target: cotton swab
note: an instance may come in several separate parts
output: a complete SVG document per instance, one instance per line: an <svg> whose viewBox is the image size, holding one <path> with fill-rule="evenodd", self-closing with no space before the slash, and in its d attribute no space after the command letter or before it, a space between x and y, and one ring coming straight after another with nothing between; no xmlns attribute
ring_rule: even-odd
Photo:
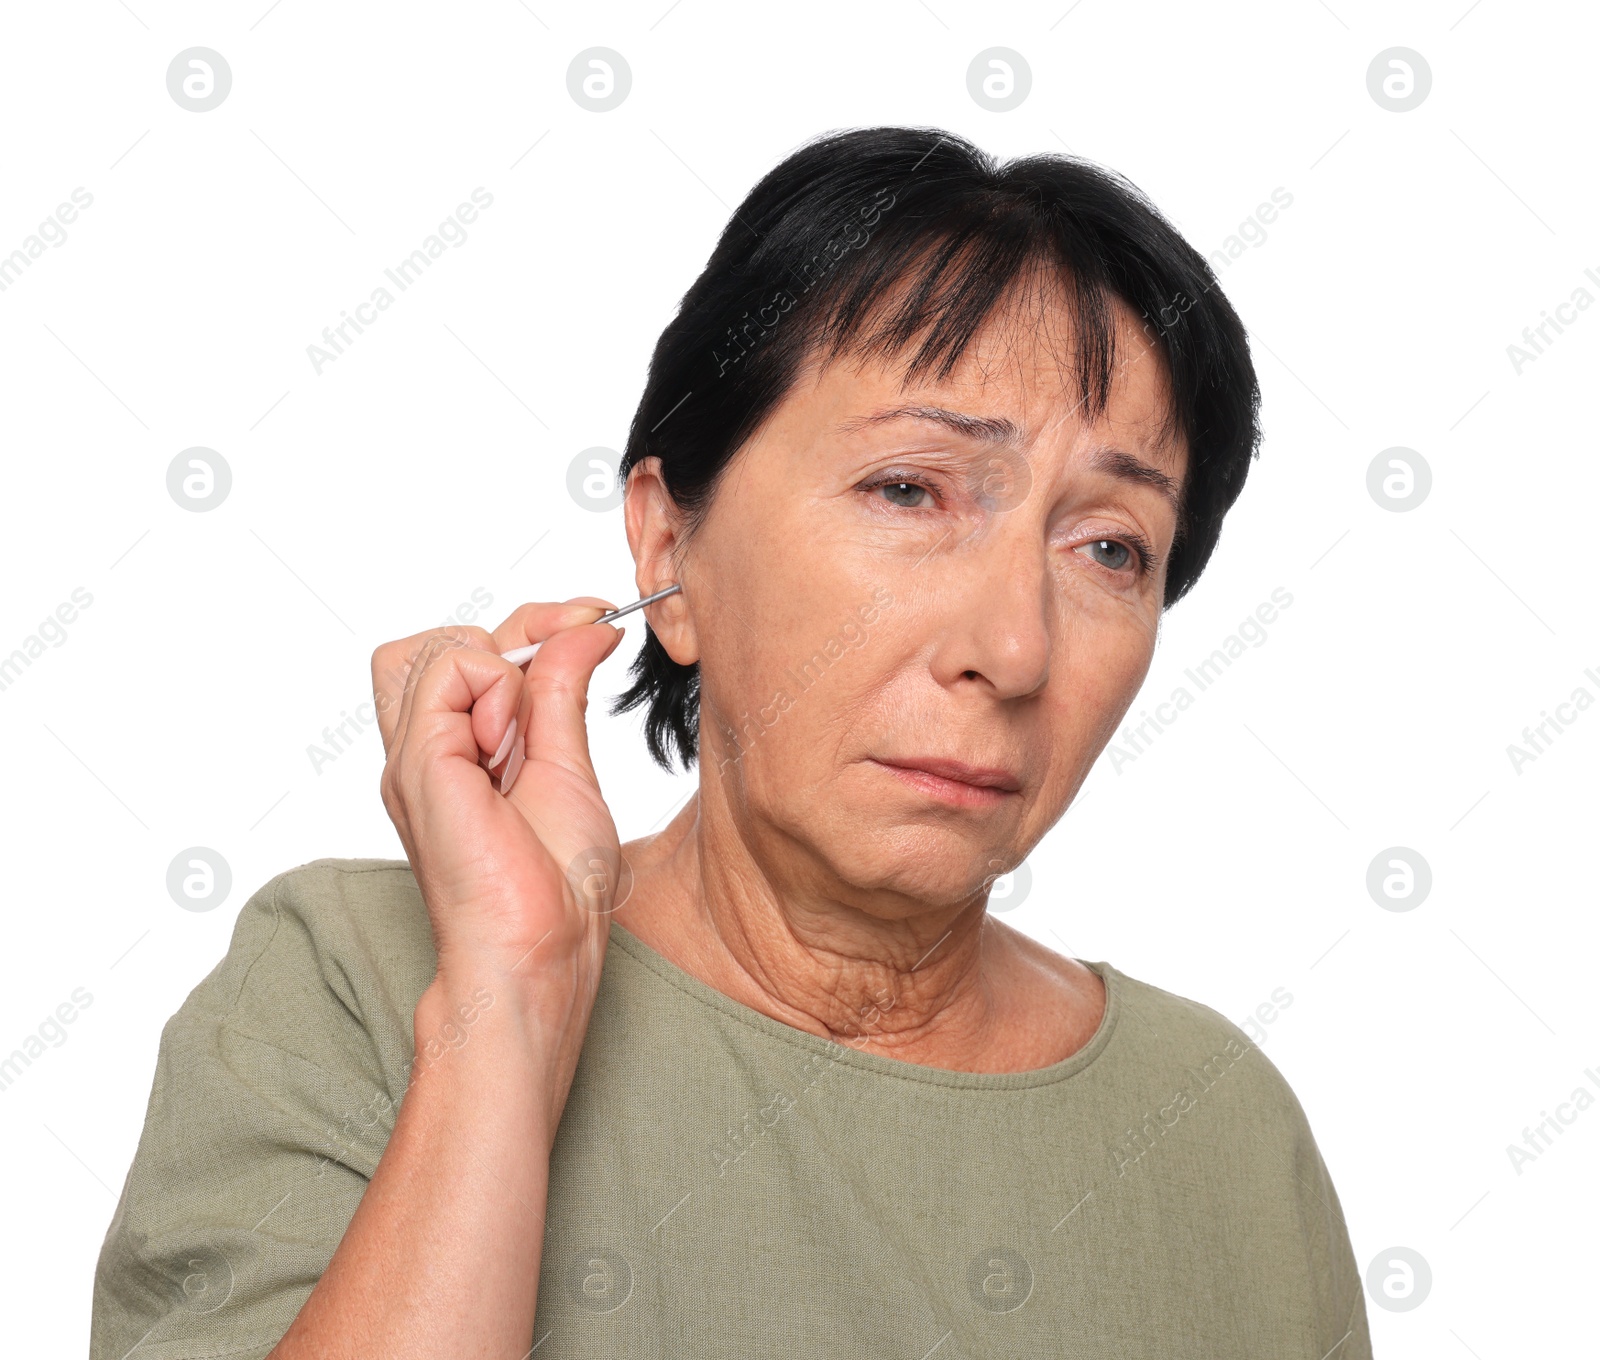
<svg viewBox="0 0 1600 1360"><path fill-rule="evenodd" d="M640 599L635 602L604 614L594 622L609 622L680 591L682 586L675 584ZM541 641L517 648L502 654L502 658L519 666L532 659L542 645Z"/></svg>

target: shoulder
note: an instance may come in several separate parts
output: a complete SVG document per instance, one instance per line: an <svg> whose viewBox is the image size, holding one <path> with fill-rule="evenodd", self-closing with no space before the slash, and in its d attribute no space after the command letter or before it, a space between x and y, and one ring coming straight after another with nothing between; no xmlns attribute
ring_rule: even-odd
<svg viewBox="0 0 1600 1360"><path fill-rule="evenodd" d="M427 911L409 864L400 859L322 858L282 871L262 884L240 909L226 955L189 996L175 1021L221 1022L237 1035L311 1054L355 1030L382 1030L391 1041L403 1043L417 1001L435 974L437 963Z"/></svg>
<svg viewBox="0 0 1600 1360"><path fill-rule="evenodd" d="M1173 1037L1198 1041L1208 1046L1255 1046L1241 1027L1218 1010L1202 1001L1167 989L1147 980L1135 977L1109 964L1101 963L1095 967L1113 975L1124 1006L1144 1019L1164 1025Z"/></svg>
<svg viewBox="0 0 1600 1360"><path fill-rule="evenodd" d="M368 858L321 858L284 870L263 883L245 903L235 924L235 943L254 941L267 946L296 937L313 949L339 951L353 948L391 952L432 945L426 909L410 865L404 860Z"/></svg>
<svg viewBox="0 0 1600 1360"><path fill-rule="evenodd" d="M136 1351L173 1356L264 1354L285 1332L335 1248L381 1158L412 1068L414 1008L436 965L427 914L408 864L390 859L321 859L287 869L264 882L240 908L227 951L163 1026L140 1140L96 1266L90 1353L110 1360ZM225 1285L226 1312L205 1293L215 1279Z"/></svg>
<svg viewBox="0 0 1600 1360"><path fill-rule="evenodd" d="M1153 1079L1163 1083L1189 1078L1208 1088L1224 1075L1233 1077L1232 1086L1248 1087L1263 1116L1277 1115L1279 1127L1308 1134L1304 1112L1284 1076L1243 1028L1211 1006L1130 975L1105 962L1089 963L1058 952L996 921L1036 979L1049 979L1030 1002L1031 1013L1039 1015L1048 996L1057 1021L1078 1026L1077 1046L1088 1043L1098 1026L1114 1031L1119 1059L1111 1064L1127 1084L1142 1085Z"/></svg>
<svg viewBox="0 0 1600 1360"><path fill-rule="evenodd" d="M329 858L313 860L277 873L252 896L251 903L265 896L276 909L288 912L312 928L320 926L335 928L347 924L354 929L370 932L409 924L409 918L418 917L426 927L426 912L411 866L404 860L377 858Z"/></svg>
<svg viewBox="0 0 1600 1360"><path fill-rule="evenodd" d="M1262 1116L1277 1115L1280 1123L1309 1134L1302 1106L1283 1074L1268 1058L1258 1043L1238 1024L1208 1004L1122 972L1104 962L1094 966L1108 975L1108 985L1117 995L1118 1023L1125 1043L1153 1062L1175 1063L1207 1089L1223 1077L1238 1078L1240 1086L1248 1086Z"/></svg>
<svg viewBox="0 0 1600 1360"><path fill-rule="evenodd" d="M282 871L265 881L246 904L246 911L265 897L269 906L278 903L308 920L347 917L387 917L401 900L421 907L420 892L409 864L404 860L381 858L326 858L316 859Z"/></svg>
<svg viewBox="0 0 1600 1360"><path fill-rule="evenodd" d="M1121 1172L1145 1162L1151 1145L1184 1127L1198 1157L1195 1173L1224 1171L1234 1194L1246 1194L1252 1218L1263 1232L1272 1221L1280 1222L1284 1242L1298 1243L1317 1287L1325 1325L1335 1337L1361 1310L1361 1286L1340 1198L1303 1106L1288 1080L1245 1029L1207 1004L1135 978L1101 962L1108 977L1124 1060L1113 1067L1121 1085L1150 1092L1149 1114L1113 1156Z"/></svg>
<svg viewBox="0 0 1600 1360"><path fill-rule="evenodd" d="M194 1123L203 1104L247 1102L268 1123L292 1108L314 1127L328 1109L354 1109L378 1091L397 1097L405 1089L414 1049L414 1012L438 966L428 916L408 863L374 859L319 859L282 871L259 886L240 909L227 951L166 1022L161 1034L150 1110L171 1106L164 1116Z"/></svg>
<svg viewBox="0 0 1600 1360"><path fill-rule="evenodd" d="M257 962L267 957L287 958L295 954L363 955L380 965L408 955L432 954L432 939L426 909L409 864L403 860L367 858L321 858L284 870L263 883L240 908L229 950Z"/></svg>

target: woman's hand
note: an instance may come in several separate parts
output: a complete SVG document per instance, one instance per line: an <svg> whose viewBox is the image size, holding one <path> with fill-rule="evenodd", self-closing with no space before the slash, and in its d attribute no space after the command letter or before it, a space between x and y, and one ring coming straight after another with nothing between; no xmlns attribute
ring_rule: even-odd
<svg viewBox="0 0 1600 1360"><path fill-rule="evenodd" d="M434 630L380 646L372 657L374 688L387 758L380 787L429 910L440 966L414 1012L418 1058L385 1149L335 1253L270 1360L522 1354L534 1326L548 1196L550 1153L586 1031L603 963L614 877L594 870L621 863L616 833L590 762L584 718L589 677L622 636L612 625L592 626L607 602L587 599L520 607L492 634L473 628ZM455 1016L469 1000L477 1009L468 1040L424 1063L432 1037L459 1031ZM499 654L535 641L544 643L524 673ZM502 772L506 793L485 765Z"/></svg>
<svg viewBox="0 0 1600 1360"><path fill-rule="evenodd" d="M468 627L432 630L379 646L371 658L386 760L380 787L430 914L440 968L431 991L442 1012L481 985L505 995L535 1024L531 1037L553 1062L563 1102L598 984L620 856L617 832L592 768L584 718L590 676L621 640L622 630L593 622L611 604L584 596L571 602L524 604L492 632ZM544 643L523 671L499 654L531 642ZM399 703L392 688L403 677Z"/></svg>

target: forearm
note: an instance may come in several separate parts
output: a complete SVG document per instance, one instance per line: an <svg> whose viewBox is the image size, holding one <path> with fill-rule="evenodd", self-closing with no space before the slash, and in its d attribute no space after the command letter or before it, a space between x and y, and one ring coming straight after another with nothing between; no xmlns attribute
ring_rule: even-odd
<svg viewBox="0 0 1600 1360"><path fill-rule="evenodd" d="M302 1357L502 1357L521 1360L531 1343L553 1137L548 1057L525 1013L506 997L477 1014L459 1047L435 1042L455 1013L457 999L437 982L420 1001L416 1014L417 1062L385 1151L329 1266L269 1360L298 1360Z"/></svg>

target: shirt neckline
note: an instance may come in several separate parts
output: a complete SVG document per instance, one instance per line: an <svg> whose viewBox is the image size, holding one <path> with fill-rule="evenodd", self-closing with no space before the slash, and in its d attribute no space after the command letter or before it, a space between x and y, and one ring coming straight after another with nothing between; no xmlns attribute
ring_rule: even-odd
<svg viewBox="0 0 1600 1360"><path fill-rule="evenodd" d="M609 931L609 943L696 1003L716 1011L749 1028L797 1048L870 1074L956 1089L1015 1090L1046 1086L1067 1080L1090 1066L1109 1045L1123 1008L1124 976L1106 961L1079 960L1103 979L1107 1000L1098 1027L1085 1045L1068 1057L1041 1068L1012 1072L971 1072L939 1068L887 1057L790 1026L721 992L678 966L613 919Z"/></svg>

